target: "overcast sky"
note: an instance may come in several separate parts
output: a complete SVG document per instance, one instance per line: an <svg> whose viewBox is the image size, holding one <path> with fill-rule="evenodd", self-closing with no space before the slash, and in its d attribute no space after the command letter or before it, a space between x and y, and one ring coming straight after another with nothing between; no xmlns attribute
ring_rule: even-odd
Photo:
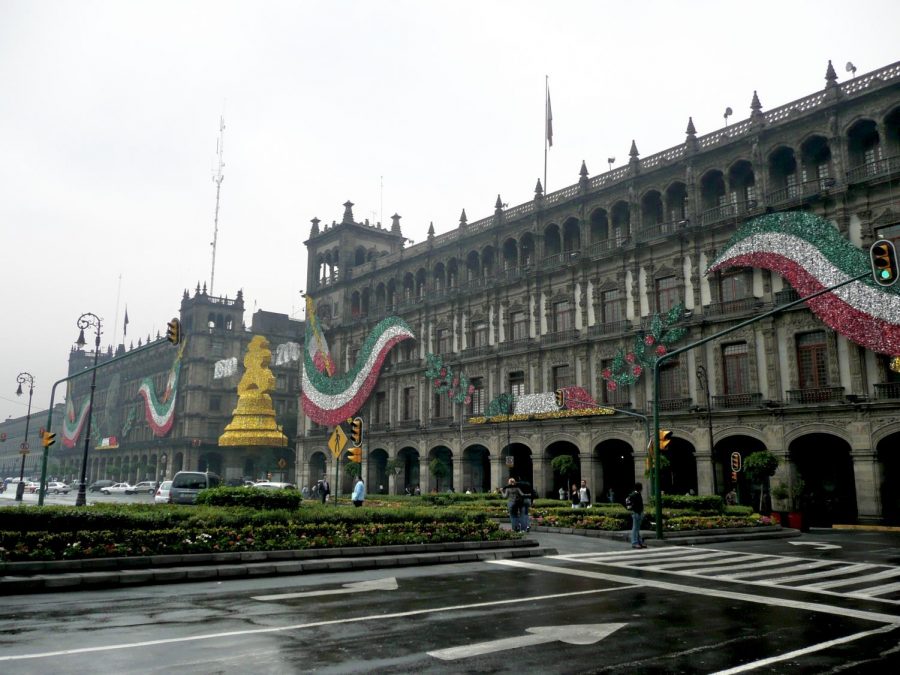
<svg viewBox="0 0 900 675"><path fill-rule="evenodd" d="M353 200L356 219L388 222L397 211L405 236L419 243L432 221L438 234L454 228L464 207L471 222L491 214L498 193L511 207L529 200L543 169L545 74L550 78L554 139L549 155L549 191L576 183L582 159L592 175L626 163L632 138L643 157L682 143L689 115L701 136L723 126L726 106L734 110L731 124L747 117L754 89L766 111L823 88L829 58L843 82L848 60L863 74L899 60L900 1L676 2L468 1L176 2L0 0L0 277L5 317L0 355L0 419L26 414L27 396L15 397L17 373L27 371L35 376L34 410L46 409L53 381L64 377L79 315L90 311L104 318L103 348L121 340L126 304L130 321L126 343L158 333L178 310L183 290L210 281L218 120L223 111L227 126L214 292L232 297L243 288L248 323L255 307L301 317L310 219L341 220L343 201Z"/></svg>

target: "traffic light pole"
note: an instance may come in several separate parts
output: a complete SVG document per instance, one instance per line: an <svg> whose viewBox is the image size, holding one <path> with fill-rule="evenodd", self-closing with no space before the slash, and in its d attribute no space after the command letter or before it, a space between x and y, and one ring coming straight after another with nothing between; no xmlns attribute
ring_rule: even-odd
<svg viewBox="0 0 900 675"><path fill-rule="evenodd" d="M653 432L651 440L655 447L653 470L654 479L653 494L655 502L656 536L659 540L663 539L661 491L660 484L659 429L659 400L660 368L662 364L676 357L697 347L770 317L841 287L871 275L873 271L869 270L856 276L775 308L760 315L742 322L685 346L670 351L658 357L652 368L653 386Z"/></svg>
<svg viewBox="0 0 900 675"><path fill-rule="evenodd" d="M113 358L81 371L73 375L61 379L54 383L52 387L46 428L48 432L52 429L53 409L56 389L59 384L73 380L83 375L94 372L99 369L146 351L156 348L166 343L160 342L156 342L134 349L129 352L118 357ZM40 507L44 503L49 446L44 446L43 449L40 486L38 504Z"/></svg>

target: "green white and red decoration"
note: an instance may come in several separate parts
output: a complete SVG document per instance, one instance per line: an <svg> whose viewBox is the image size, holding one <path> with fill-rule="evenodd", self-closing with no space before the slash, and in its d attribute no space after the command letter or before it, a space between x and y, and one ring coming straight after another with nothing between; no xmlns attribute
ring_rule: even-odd
<svg viewBox="0 0 900 675"><path fill-rule="evenodd" d="M334 426L357 413L374 388L389 350L401 341L415 337L408 325L398 317L388 317L377 324L364 341L353 369L342 375L331 376L327 364L331 361L330 355L326 360L320 350L325 343L311 303L307 304L306 348L301 388L301 403L304 413L312 420L321 425ZM319 345L316 349L309 348L311 344Z"/></svg>
<svg viewBox="0 0 900 675"><path fill-rule="evenodd" d="M676 326L684 317L684 305L678 304L663 315L658 313L653 315L648 333L643 331L636 336L631 350L620 349L614 357L611 366L600 373L609 391L614 391L619 387L634 384L645 371L655 366L657 360L671 349L673 344L681 340L687 332L684 328Z"/></svg>
<svg viewBox="0 0 900 675"><path fill-rule="evenodd" d="M147 377L142 380L137 394L144 399L145 417L154 436L159 437L167 435L173 426L175 417L175 405L177 398L177 390L182 358L186 342L182 342L168 374L165 390L161 396L157 396L152 377Z"/></svg>
<svg viewBox="0 0 900 675"><path fill-rule="evenodd" d="M733 266L750 266L771 270L785 278L801 297L863 274L871 269L868 255L845 239L829 221L810 213L792 211L761 216L750 221L738 230L710 267L707 273ZM900 286L880 287L868 276L808 301L809 308L829 327L854 342L873 351L893 356L900 355Z"/></svg>
<svg viewBox="0 0 900 675"><path fill-rule="evenodd" d="M468 379L463 373L455 374L452 367L444 364L442 358L429 352L426 356L427 365L425 376L432 381L434 393L445 394L455 403L462 403L468 405L471 401L471 395L474 391L474 386L470 384Z"/></svg>
<svg viewBox="0 0 900 675"><path fill-rule="evenodd" d="M66 413L64 419L62 435L62 442L65 447L70 448L75 447L77 441L85 425L90 407L90 403L89 398L85 398L80 410L76 415L72 393L70 385L67 396L66 407Z"/></svg>

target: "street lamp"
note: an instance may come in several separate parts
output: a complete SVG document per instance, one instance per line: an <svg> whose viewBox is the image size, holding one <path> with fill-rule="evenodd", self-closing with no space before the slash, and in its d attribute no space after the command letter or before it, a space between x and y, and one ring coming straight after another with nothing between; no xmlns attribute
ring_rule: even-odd
<svg viewBox="0 0 900 675"><path fill-rule="evenodd" d="M96 370L99 354L101 331L101 319L93 313L83 313L76 322L81 332L76 343L82 349L86 343L84 329L92 327L96 327L94 362L90 391L89 409L87 421L79 487L75 505L83 507L86 503L86 476L88 455L91 432L91 424L93 412L93 403L96 381Z"/></svg>
<svg viewBox="0 0 900 675"><path fill-rule="evenodd" d="M26 419L26 425L24 439L20 449L21 459L21 464L19 482L17 485L15 501L22 501L25 487L24 478L24 472L25 458L29 451L28 444L28 436L30 421L30 417L34 379L32 375L26 371L17 376L18 387L16 393L20 397L23 393L22 384L27 382L29 387L28 409Z"/></svg>
<svg viewBox="0 0 900 675"><path fill-rule="evenodd" d="M706 409L710 451L713 464L713 478L714 494L718 494L717 483L717 470L713 438L713 430L711 412L711 399L707 372L704 365L697 366L696 374L700 385L705 390L706 400Z"/></svg>

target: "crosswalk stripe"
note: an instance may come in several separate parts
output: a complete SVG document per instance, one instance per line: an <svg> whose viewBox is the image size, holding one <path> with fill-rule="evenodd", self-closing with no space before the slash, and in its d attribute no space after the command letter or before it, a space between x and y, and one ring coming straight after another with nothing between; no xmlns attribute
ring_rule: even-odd
<svg viewBox="0 0 900 675"><path fill-rule="evenodd" d="M831 570L815 572L804 574L784 577L780 577L766 580L766 583L775 585L820 578L825 577L841 576L847 574L853 574L875 568L873 565L865 564L855 564Z"/></svg>
<svg viewBox="0 0 900 675"><path fill-rule="evenodd" d="M825 589L864 583L900 576L900 569L895 568L876 573L863 576L858 576L848 579L826 582L809 584L808 587Z"/></svg>
<svg viewBox="0 0 900 675"><path fill-rule="evenodd" d="M891 584L876 586L870 589L859 590L849 593L850 595L868 597L875 597L892 593L900 590L900 583L895 583Z"/></svg>
<svg viewBox="0 0 900 675"><path fill-rule="evenodd" d="M800 571L825 567L834 566L836 562L830 561L816 561L807 563L790 566L777 570L779 573ZM750 579L754 577L771 575L774 570L767 569L759 571L729 575L736 580L741 580Z"/></svg>

